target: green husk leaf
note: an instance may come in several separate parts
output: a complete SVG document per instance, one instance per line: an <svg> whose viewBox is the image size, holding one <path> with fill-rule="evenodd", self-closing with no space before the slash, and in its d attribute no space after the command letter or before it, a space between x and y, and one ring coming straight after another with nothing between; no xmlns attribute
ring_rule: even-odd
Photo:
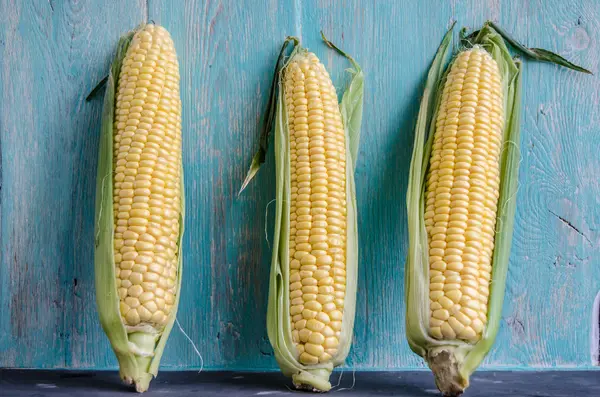
<svg viewBox="0 0 600 397"><path fill-rule="evenodd" d="M119 311L119 301L115 280L114 258L112 241L113 235L113 196L112 186L113 164L113 127L116 85L122 62L134 33L130 32L120 39L115 59L112 65L108 79L104 101L98 164L98 171L96 195L95 240L95 285L98 313L101 325L109 337L121 368L133 378L140 378L135 357L129 350L127 333L123 325Z"/></svg>
<svg viewBox="0 0 600 397"><path fill-rule="evenodd" d="M349 139L351 143L350 150L354 167L356 166L362 121L364 82L364 75L358 63L349 55L343 51L325 37L324 33L321 30L321 36L324 42L330 47L349 60L354 69L346 69L353 77L349 85L343 95L340 108L342 113L342 117L345 122L345 127L348 131Z"/></svg>
<svg viewBox="0 0 600 397"><path fill-rule="evenodd" d="M468 29L465 27L463 27L459 32L459 39L461 43L463 43L468 40ZM454 26L456 22L453 22L455 23L451 26Z"/></svg>
<svg viewBox="0 0 600 397"><path fill-rule="evenodd" d="M268 150L269 136L273 128L276 115L277 97L279 88L278 81L278 77L285 61L285 55L288 44L292 43L294 49L298 45L299 41L296 37L290 36L286 38L283 44L274 69L274 76L271 85L267 110L261 129L259 149L254 155L246 177L239 191L238 195L240 195L257 173L261 165L265 162L266 154Z"/></svg>
<svg viewBox="0 0 600 397"><path fill-rule="evenodd" d="M527 47L516 40L511 35L498 25L492 21L487 21L482 29L474 32L462 41L467 42L477 42L481 31L484 35L486 31L485 27L490 27L503 37L502 38L512 46L516 50L527 57L538 61L556 64L576 71L588 74L593 74L591 71L573 63L561 56L553 52L539 48L531 48Z"/></svg>
<svg viewBox="0 0 600 397"><path fill-rule="evenodd" d="M282 76L280 72L276 77L280 92L277 98L275 124L274 149L276 165L276 205L275 228L273 236L273 254L271 264L267 318L267 330L269 339L273 347L276 359L284 375L291 377L297 388L312 391L327 391L331 389L329 378L334 367L342 364L347 356L352 341L357 281L358 257L358 236L356 210L356 195L353 175L360 132L360 121L362 116L363 84L364 77L360 67L353 61L352 80L343 97L340 107L345 128L347 149L346 186L347 204L347 233L346 250L347 284L345 308L342 321L342 328L338 352L331 362L315 365L303 365L298 360L298 352L292 340L289 317L289 217L291 188L290 183L290 151L288 123L283 92ZM296 57L306 54L304 47L296 46L284 68Z"/></svg>
<svg viewBox="0 0 600 397"><path fill-rule="evenodd" d="M101 325L107 336L119 363L120 376L125 383L135 386L138 392L146 391L152 378L157 375L160 361L169 334L175 320L181 288L182 262L181 242L183 238L185 205L183 187L183 169L181 173L181 203L178 269L177 275L178 291L175 302L165 328L161 331L154 330L150 327L141 327L137 329L129 329L123 324L120 313L115 273L114 252L113 173L113 150L115 98L118 78L123 60L134 35L143 25L121 37L118 44L116 54L107 79L104 100L98 162L95 213L95 284L97 309Z"/></svg>
<svg viewBox="0 0 600 397"><path fill-rule="evenodd" d="M105 86L108 81L109 76L108 75L103 78L100 81L92 90L88 95L85 100L87 102L93 99Z"/></svg>
<svg viewBox="0 0 600 397"><path fill-rule="evenodd" d="M553 63L580 72L588 74L593 74L592 72L567 60L563 57L557 54L547 50L539 48L528 48L517 41L502 28L493 22L488 20L487 24L493 28L497 32L514 48L528 57L539 61Z"/></svg>
<svg viewBox="0 0 600 397"><path fill-rule="evenodd" d="M347 273L346 298L342 323L342 332L338 354L334 359L334 366L343 365L351 347L355 316L358 275L358 261L359 255L357 206L354 173L358 159L359 144L362 121L364 96L364 74L358 63L350 56L323 37L329 46L333 48L350 61L352 68L345 69L351 76L351 80L342 97L340 109L346 136L346 165L346 179L347 183L346 192L347 201L346 266Z"/></svg>
<svg viewBox="0 0 600 397"><path fill-rule="evenodd" d="M429 71L421 102L415 129L414 144L409 173L409 179L407 193L407 207L409 234L409 249L406 265L405 288L405 296L407 304L406 317L407 340L411 349L422 357L426 356L428 336L423 322L428 316L428 308L421 304L425 295L428 266L426 253L427 239L422 215L424 212L422 200L427 165L432 142L434 124L432 122L437 111L440 97L438 93L444 73L444 67L450 46L454 25L452 25L442 40Z"/></svg>

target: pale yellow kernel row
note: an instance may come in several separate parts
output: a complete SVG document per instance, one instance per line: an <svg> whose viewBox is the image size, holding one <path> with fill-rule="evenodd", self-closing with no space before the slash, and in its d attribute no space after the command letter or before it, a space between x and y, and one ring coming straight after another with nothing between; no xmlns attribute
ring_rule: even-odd
<svg viewBox="0 0 600 397"><path fill-rule="evenodd" d="M488 53L480 48L461 52L453 63L442 92L442 98L436 121L436 128L426 185L425 222L429 240L430 286L430 334L435 338L448 340L457 339L474 342L480 338L487 321L487 309L492 268L491 259L493 254L497 205L499 193L499 160L503 126L503 112L501 80L497 65Z"/></svg>
<svg viewBox="0 0 600 397"><path fill-rule="evenodd" d="M300 363L309 364L328 362L337 352L342 326L346 284L345 252L346 230L345 155L345 137L335 91L327 72L314 54L306 54L290 63L284 73L284 91L290 137L290 180L291 184L290 221L290 316L293 340L297 347Z"/></svg>
<svg viewBox="0 0 600 397"><path fill-rule="evenodd" d="M124 59L118 82L115 113L114 168L115 173L113 189L115 222L114 240L116 273L121 315L126 325L134 326L145 323L161 327L165 325L175 301L177 278L180 206L181 131L181 104L179 94L179 74L177 60L172 40L164 28L150 24L135 34Z"/></svg>

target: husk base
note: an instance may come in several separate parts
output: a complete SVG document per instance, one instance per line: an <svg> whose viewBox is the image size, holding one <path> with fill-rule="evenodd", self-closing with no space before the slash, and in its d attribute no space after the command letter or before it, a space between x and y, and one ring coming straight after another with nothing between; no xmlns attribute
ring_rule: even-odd
<svg viewBox="0 0 600 397"><path fill-rule="evenodd" d="M147 373L143 373L135 375L130 373L125 368L121 367L120 374L122 381L127 385L135 387L136 392L142 393L148 390L151 381L153 377L152 374ZM135 378L132 376L136 376Z"/></svg>
<svg viewBox="0 0 600 397"><path fill-rule="evenodd" d="M130 349L135 357L135 365L129 365L128 359L120 363L120 376L124 383L128 385L133 385L138 393L147 391L150 383L154 376L151 372L150 368L156 346L157 333L133 332L128 335Z"/></svg>
<svg viewBox="0 0 600 397"><path fill-rule="evenodd" d="M435 377L435 382L442 395L448 397L453 397L460 396L469 385L469 379L461 374L460 369L460 363L451 347L442 347L430 350L427 354L426 360Z"/></svg>
<svg viewBox="0 0 600 397"><path fill-rule="evenodd" d="M296 389L301 390L315 392L328 392L332 387L329 381L332 370L327 368L320 368L318 369L308 369L293 375L292 376L293 383Z"/></svg>

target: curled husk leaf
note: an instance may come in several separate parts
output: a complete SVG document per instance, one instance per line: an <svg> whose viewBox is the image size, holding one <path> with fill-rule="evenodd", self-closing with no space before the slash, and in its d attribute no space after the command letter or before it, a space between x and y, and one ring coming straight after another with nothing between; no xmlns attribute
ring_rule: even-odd
<svg viewBox="0 0 600 397"><path fill-rule="evenodd" d="M104 99L98 162L95 207L95 284L97 311L101 325L109 340L118 360L120 377L126 384L135 386L138 392L146 392L153 377L157 376L160 361L170 332L174 323L179 302L182 268L182 258L181 241L184 230L184 216L185 208L183 188L183 172L181 172L181 201L182 205L180 217L179 246L179 259L177 275L177 291L174 304L165 327L159 331L149 326L135 327L126 327L123 323L119 308L119 297L117 291L114 257L113 171L114 117L118 78L123 60L134 35L139 28L122 36L118 44L115 58L112 63L106 83L106 89Z"/></svg>

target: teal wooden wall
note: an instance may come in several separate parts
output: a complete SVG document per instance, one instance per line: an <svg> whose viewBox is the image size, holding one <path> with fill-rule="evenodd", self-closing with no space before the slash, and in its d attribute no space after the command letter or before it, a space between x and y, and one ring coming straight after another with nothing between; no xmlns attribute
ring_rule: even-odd
<svg viewBox="0 0 600 397"><path fill-rule="evenodd" d="M405 194L415 118L426 70L450 21L476 28L491 17L527 44L555 50L596 73L590 77L546 64L525 63L522 128L522 158L517 216L502 325L495 346L484 365L489 368L567 368L591 366L590 339L593 300L600 288L600 69L600 4L597 0L381 1L222 0L34 1L0 0L0 367L75 368L115 368L116 362L96 318L93 285L93 212L101 100L86 103L83 98L106 72L119 35L144 20L152 19L169 29L176 43L181 66L187 215L184 254L185 274L178 320L202 352L207 369L260 369L276 367L264 327L270 252L265 237L265 207L274 198L273 161L260 171L258 178L240 198L235 197L257 143L257 127L266 101L273 64L285 35L297 35L326 62L338 87L343 87L346 61L325 48L318 37L320 29L358 60L367 74L363 134L356 174L361 245L359 290L354 345L347 364L356 369L422 367L421 361L410 352L404 337L403 268L407 245ZM200 362L182 333L174 328L162 364L164 368L197 368ZM272 215L266 224L270 235Z"/></svg>

